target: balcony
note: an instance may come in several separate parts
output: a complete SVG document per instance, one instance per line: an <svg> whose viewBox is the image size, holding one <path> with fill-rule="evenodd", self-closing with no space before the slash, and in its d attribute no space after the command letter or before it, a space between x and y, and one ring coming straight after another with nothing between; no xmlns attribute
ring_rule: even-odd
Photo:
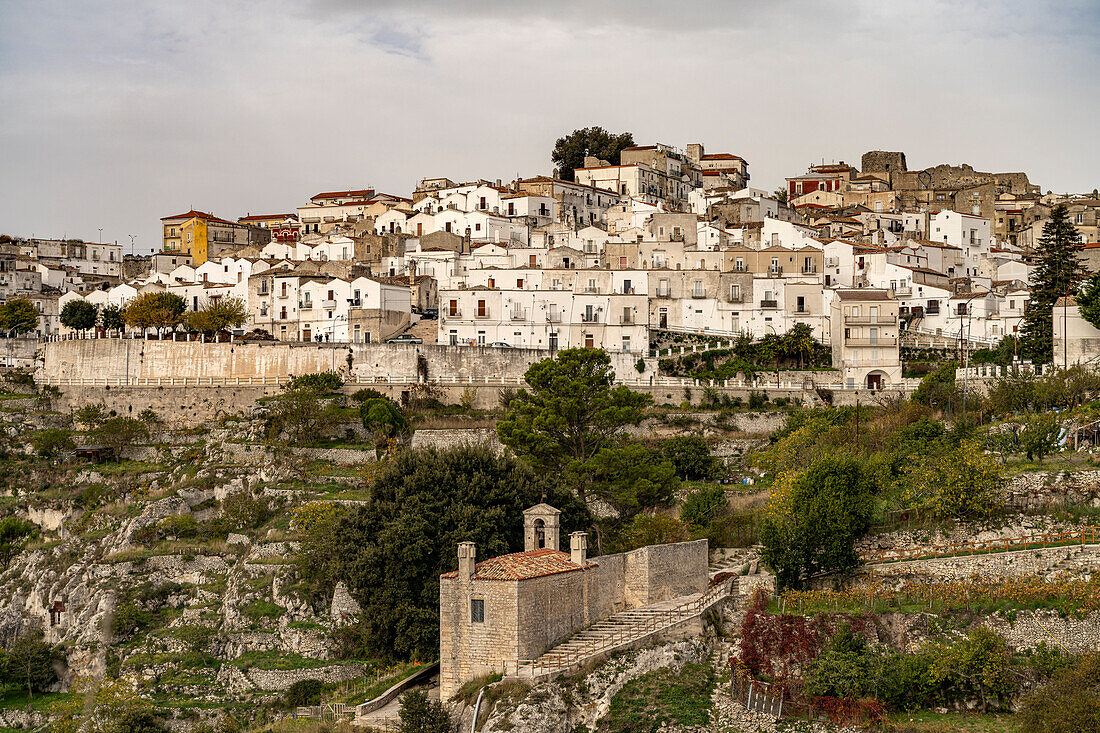
<svg viewBox="0 0 1100 733"><path fill-rule="evenodd" d="M732 271L735 272L746 272L747 269L744 264L735 264Z"/></svg>
<svg viewBox="0 0 1100 733"><path fill-rule="evenodd" d="M877 339L865 338L852 338L850 337L845 339L845 345L851 347L892 347L897 345L897 339L889 337L878 337Z"/></svg>
<svg viewBox="0 0 1100 733"><path fill-rule="evenodd" d="M744 302L744 297L739 294L735 295L730 295L725 299L727 303L732 303L739 304Z"/></svg>
<svg viewBox="0 0 1100 733"><path fill-rule="evenodd" d="M803 266L801 270L802 274L818 274L818 269L816 265L812 265L810 266Z"/></svg>
<svg viewBox="0 0 1100 733"><path fill-rule="evenodd" d="M490 309L487 307L477 309L474 317L478 319L486 319L490 317Z"/></svg>
<svg viewBox="0 0 1100 733"><path fill-rule="evenodd" d="M708 297L705 291L692 291L691 296L694 299L704 299Z"/></svg>
<svg viewBox="0 0 1100 733"><path fill-rule="evenodd" d="M846 315L843 320L845 324L862 325L894 325L897 321L897 317L893 315L880 314L875 316L866 315L860 316Z"/></svg>
<svg viewBox="0 0 1100 733"><path fill-rule="evenodd" d="M778 308L778 300L760 300L760 309L774 309Z"/></svg>
<svg viewBox="0 0 1100 733"><path fill-rule="evenodd" d="M327 299L323 301L321 305L322 309L330 310L336 307L336 299Z"/></svg>
<svg viewBox="0 0 1100 733"><path fill-rule="evenodd" d="M912 288L910 286L901 287L891 288L891 293L896 296L900 296L905 297L911 296L912 292Z"/></svg>
<svg viewBox="0 0 1100 733"><path fill-rule="evenodd" d="M598 314L588 314L586 313L581 315L581 323L599 323L599 318Z"/></svg>
<svg viewBox="0 0 1100 733"><path fill-rule="evenodd" d="M312 310L313 306L312 301L301 301L299 304L299 310Z"/></svg>
<svg viewBox="0 0 1100 733"><path fill-rule="evenodd" d="M783 275L783 266L769 266L767 273L773 275Z"/></svg>
<svg viewBox="0 0 1100 733"><path fill-rule="evenodd" d="M547 322L554 323L561 323L561 314L558 312L548 312L546 316Z"/></svg>
<svg viewBox="0 0 1100 733"><path fill-rule="evenodd" d="M526 320L526 310L523 308L513 308L511 312L511 321L522 321Z"/></svg>
<svg viewBox="0 0 1100 733"><path fill-rule="evenodd" d="M620 323L622 325L634 325L635 321L632 313L624 313L621 318Z"/></svg>
<svg viewBox="0 0 1100 733"><path fill-rule="evenodd" d="M601 291L598 286L586 286L583 291L584 293L589 294L597 294Z"/></svg>
<svg viewBox="0 0 1100 733"><path fill-rule="evenodd" d="M456 308L454 309L450 309L445 312L445 316L449 318L461 318L462 313L461 309Z"/></svg>
<svg viewBox="0 0 1100 733"><path fill-rule="evenodd" d="M660 298L666 299L671 297L670 289L666 288L664 289L658 288L655 293L655 297Z"/></svg>

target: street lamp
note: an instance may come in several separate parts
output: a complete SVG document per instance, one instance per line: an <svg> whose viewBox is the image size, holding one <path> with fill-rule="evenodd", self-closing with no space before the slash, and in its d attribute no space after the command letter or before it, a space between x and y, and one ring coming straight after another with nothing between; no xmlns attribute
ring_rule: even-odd
<svg viewBox="0 0 1100 733"><path fill-rule="evenodd" d="M130 238L131 244L131 251L130 253L132 257L134 254L134 247L136 236L131 234L127 236Z"/></svg>

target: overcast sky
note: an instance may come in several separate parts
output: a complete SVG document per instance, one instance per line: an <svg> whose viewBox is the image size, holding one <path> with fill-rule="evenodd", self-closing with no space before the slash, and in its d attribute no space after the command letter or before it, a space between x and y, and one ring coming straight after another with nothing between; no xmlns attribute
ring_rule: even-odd
<svg viewBox="0 0 1100 733"><path fill-rule="evenodd" d="M160 244L159 218L197 207L225 218L293 210L319 191L370 187L407 196L420 177L507 179L551 172L550 151L558 135L589 124L632 133L639 144L704 142L709 152L734 152L749 160L752 185L770 190L820 159L853 162L868 149L904 150L911 168L966 161L983 171L1025 171L1046 190L1089 191L1100 184L1100 42L1100 2L782 1L545 0L541 2L316 0L312 2L0 0L0 233L60 237L125 241L136 234L139 252Z"/></svg>

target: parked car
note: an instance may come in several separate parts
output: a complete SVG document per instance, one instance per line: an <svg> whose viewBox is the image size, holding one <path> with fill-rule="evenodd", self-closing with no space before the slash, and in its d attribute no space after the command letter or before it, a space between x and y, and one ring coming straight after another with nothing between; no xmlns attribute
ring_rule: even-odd
<svg viewBox="0 0 1100 733"><path fill-rule="evenodd" d="M438 319L439 315L438 308L425 308L421 314L424 319Z"/></svg>
<svg viewBox="0 0 1100 733"><path fill-rule="evenodd" d="M503 342L494 342L489 344L489 347L494 348L514 348L510 344Z"/></svg>
<svg viewBox="0 0 1100 733"><path fill-rule="evenodd" d="M402 334L386 340L385 343L423 344L422 338L407 334Z"/></svg>

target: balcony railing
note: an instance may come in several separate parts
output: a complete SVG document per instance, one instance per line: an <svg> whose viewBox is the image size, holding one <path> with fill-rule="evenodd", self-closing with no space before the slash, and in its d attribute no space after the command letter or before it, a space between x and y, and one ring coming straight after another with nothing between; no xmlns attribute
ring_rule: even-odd
<svg viewBox="0 0 1100 733"><path fill-rule="evenodd" d="M904 287L900 287L892 288L891 291L894 295L903 296L910 296L912 293L912 289L909 285Z"/></svg>
<svg viewBox="0 0 1100 733"><path fill-rule="evenodd" d="M475 314L475 318L481 319L485 319L490 317L490 309L486 307L487 308L479 308Z"/></svg>
<svg viewBox="0 0 1100 733"><path fill-rule="evenodd" d="M598 314L581 314L581 323L595 323L599 322Z"/></svg>
<svg viewBox="0 0 1100 733"><path fill-rule="evenodd" d="M845 339L845 345L853 347L894 347L897 343L897 339L890 337L879 337L874 339L868 338L852 338L850 337Z"/></svg>
<svg viewBox="0 0 1100 733"><path fill-rule="evenodd" d="M691 296L694 299L704 299L708 296L705 291L692 291Z"/></svg>
<svg viewBox="0 0 1100 733"><path fill-rule="evenodd" d="M632 314L624 313L620 319L620 323L624 325L631 325L635 322Z"/></svg>
<svg viewBox="0 0 1100 733"><path fill-rule="evenodd" d="M326 309L334 309L336 306L336 299L327 299L322 302L321 308Z"/></svg>
<svg viewBox="0 0 1100 733"><path fill-rule="evenodd" d="M745 272L748 270L744 264L735 264L733 268L733 272Z"/></svg>
<svg viewBox="0 0 1100 733"><path fill-rule="evenodd" d="M455 308L457 309L450 309L445 312L446 317L451 318L460 318L462 313L461 309Z"/></svg>
<svg viewBox="0 0 1100 733"><path fill-rule="evenodd" d="M670 298L671 294L670 289L664 289L658 288L655 293L655 297L660 298Z"/></svg>
<svg viewBox="0 0 1100 733"><path fill-rule="evenodd" d="M561 314L558 312L548 312L546 316L546 321L553 323L557 323L561 322Z"/></svg>
<svg viewBox="0 0 1100 733"><path fill-rule="evenodd" d="M810 266L803 266L801 270L801 274L815 274L819 271L816 265L812 265Z"/></svg>
<svg viewBox="0 0 1100 733"><path fill-rule="evenodd" d="M778 275L783 274L783 266L770 266L768 269L768 273L774 275Z"/></svg>
<svg viewBox="0 0 1100 733"><path fill-rule="evenodd" d="M521 321L526 320L526 309L521 308L511 310L511 320L516 321Z"/></svg>
<svg viewBox="0 0 1100 733"><path fill-rule="evenodd" d="M737 295L730 295L726 297L726 302L731 303L744 303L744 297L739 294Z"/></svg>
<svg viewBox="0 0 1100 733"><path fill-rule="evenodd" d="M765 309L773 309L778 308L778 300L760 300L760 308Z"/></svg>
<svg viewBox="0 0 1100 733"><path fill-rule="evenodd" d="M312 301L303 301L299 303L299 310L310 310L314 307Z"/></svg>
<svg viewBox="0 0 1100 733"><path fill-rule="evenodd" d="M875 316L866 315L860 316L846 315L843 320L845 324L864 325L891 325L896 323L897 317L893 315L880 314Z"/></svg>

